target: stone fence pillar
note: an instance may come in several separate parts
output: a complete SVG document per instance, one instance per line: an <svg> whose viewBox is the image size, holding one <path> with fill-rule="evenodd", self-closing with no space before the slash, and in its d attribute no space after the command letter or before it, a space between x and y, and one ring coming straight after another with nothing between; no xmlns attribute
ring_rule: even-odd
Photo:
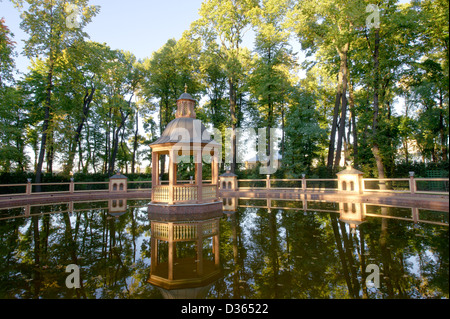
<svg viewBox="0 0 450 319"><path fill-rule="evenodd" d="M363 172L355 169L348 165L347 168L341 172L337 173L338 181L338 192L349 192L358 194L362 194L363 192L362 182Z"/></svg>
<svg viewBox="0 0 450 319"><path fill-rule="evenodd" d="M117 192L126 193L127 191L127 180L128 178L120 173L120 171L118 171L115 175L111 176L109 182L109 192Z"/></svg>
<svg viewBox="0 0 450 319"><path fill-rule="evenodd" d="M228 170L225 173L219 176L219 185L221 190L230 190L234 191L238 190L238 186L237 175L232 173Z"/></svg>

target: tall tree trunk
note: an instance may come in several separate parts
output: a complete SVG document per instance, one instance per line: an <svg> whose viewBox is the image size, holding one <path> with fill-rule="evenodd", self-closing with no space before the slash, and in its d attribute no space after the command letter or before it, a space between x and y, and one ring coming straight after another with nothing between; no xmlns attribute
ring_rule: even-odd
<svg viewBox="0 0 450 319"><path fill-rule="evenodd" d="M82 171L83 173L87 173L87 168L85 164L83 164L83 151L81 145L81 140L78 140L78 145L79 163L79 171ZM80 167L81 165L81 169Z"/></svg>
<svg viewBox="0 0 450 319"><path fill-rule="evenodd" d="M125 115L122 109L120 109L121 119L120 125L119 126L116 130L113 135L113 143L111 156L110 160L108 174L112 175L114 171L116 158L118 151L119 142L119 138L120 132L124 126L129 113Z"/></svg>
<svg viewBox="0 0 450 319"><path fill-rule="evenodd" d="M375 40L373 56L374 68L374 82L373 86L374 92L373 97L374 111L373 115L372 134L372 152L375 158L376 163L378 172L378 178L385 178L385 171L377 139L378 128L379 114L379 46L380 40L379 33L379 29L375 29ZM380 189L385 189L385 185L384 182L380 182L379 185Z"/></svg>
<svg viewBox="0 0 450 319"><path fill-rule="evenodd" d="M335 143L337 127L340 105L342 94L342 90L343 72L342 65L341 63L338 78L338 83L334 109L332 124L330 136L329 147L328 151L327 168L330 175L331 175L333 167L334 154L335 150Z"/></svg>
<svg viewBox="0 0 450 319"><path fill-rule="evenodd" d="M347 54L349 45L347 42L339 53L341 66L340 69L342 69L342 81L341 108L341 112L339 126L337 143L336 154L334 164L334 171L336 171L339 166L340 161L341 157L342 144L345 132L347 107L347 99L346 95L347 87L347 79L348 73Z"/></svg>
<svg viewBox="0 0 450 319"><path fill-rule="evenodd" d="M125 142L124 144L125 136L124 138L125 130L126 129L123 129L121 134L120 145L120 146L122 150L123 154L127 154L129 150L129 149ZM125 173L128 174L128 162L129 161L125 160Z"/></svg>
<svg viewBox="0 0 450 319"><path fill-rule="evenodd" d="M53 173L53 168L54 150L54 140L53 136L54 134L53 129L49 129L49 131L47 135L47 173ZM50 123L49 126L51 126ZM50 121L51 123L51 118Z"/></svg>
<svg viewBox="0 0 450 319"><path fill-rule="evenodd" d="M237 156L236 133L236 125L237 121L236 110L236 90L234 80L231 76L229 79L229 94L230 108L232 132L232 146L231 144L232 150L232 162L230 166L231 173L235 173L236 169Z"/></svg>
<svg viewBox="0 0 450 319"><path fill-rule="evenodd" d="M137 152L138 144L139 123L139 113L137 109L136 108L136 113L135 130L134 134L133 151L132 155L131 172L133 175L135 172L135 168Z"/></svg>
<svg viewBox="0 0 450 319"><path fill-rule="evenodd" d="M285 145L285 116L284 105L282 105L281 110L281 121L282 129L281 146L281 158L284 159Z"/></svg>
<svg viewBox="0 0 450 319"><path fill-rule="evenodd" d="M42 132L40 150L36 169L36 173L35 182L40 184L42 181L42 170L46 149L47 136L48 132L50 117L51 101L53 81L53 60L52 53L50 53L49 62L49 70L47 76L47 80L46 97L44 109L44 119L42 128ZM40 185L36 185L36 191L38 192L42 191Z"/></svg>
<svg viewBox="0 0 450 319"><path fill-rule="evenodd" d="M274 126L273 105L270 94L269 93L268 100L268 105L269 109L268 116L268 123L266 131L267 147L266 153L268 157L267 158L267 164L265 164L269 167L273 167L275 165L271 162L276 159L276 155L278 155L274 153L274 139L271 138L270 133L271 135L271 130ZM270 85L269 88L271 87Z"/></svg>
<svg viewBox="0 0 450 319"><path fill-rule="evenodd" d="M266 154L270 157L268 157L267 166L272 168L273 164L272 161L276 155L272 151L274 141L270 137L271 130L274 126L274 104L272 96L272 86L270 83L267 88L268 93L267 98L268 109L267 128L266 132L267 146ZM267 61L269 69L269 78L271 78L273 69L272 62L271 46L268 49L268 59Z"/></svg>
<svg viewBox="0 0 450 319"><path fill-rule="evenodd" d="M112 117L111 119L112 113L112 109L110 106L109 111L108 118L109 122L106 129L105 140L105 149L104 162L103 173L105 173L106 174L109 170L109 166L108 168L109 163L111 146L110 144L111 134L111 129Z"/></svg>
<svg viewBox="0 0 450 319"><path fill-rule="evenodd" d="M353 140L353 165L356 166L358 165L358 145L357 134L356 117L356 113L354 99L354 93L353 86L348 73L347 80L348 78L349 94L349 98L350 118L351 122L352 130L351 129Z"/></svg>
<svg viewBox="0 0 450 319"><path fill-rule="evenodd" d="M77 145L78 145L82 130L87 119L90 108L91 103L96 89L92 88L90 92L87 88L83 101L83 109L82 107L83 112L81 120L77 127L75 131L75 135L72 141L69 152L69 156L64 169L64 174L69 175L73 168L73 163L76 151Z"/></svg>
<svg viewBox="0 0 450 319"><path fill-rule="evenodd" d="M448 160L447 153L448 152L446 144L447 144L447 136L444 123L443 99L443 93L441 88L439 91L439 111L440 109L439 118L439 125L441 141L441 151L442 161L446 161Z"/></svg>

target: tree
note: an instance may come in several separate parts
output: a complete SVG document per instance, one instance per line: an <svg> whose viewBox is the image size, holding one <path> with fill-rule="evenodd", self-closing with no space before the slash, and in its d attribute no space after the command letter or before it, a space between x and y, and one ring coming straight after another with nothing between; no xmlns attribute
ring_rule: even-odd
<svg viewBox="0 0 450 319"><path fill-rule="evenodd" d="M395 162L397 147L401 144L399 140L398 129L399 118L393 112L394 97L398 94L409 95L404 84L410 81L413 70L417 70L417 62L421 59L422 43L410 40L419 38L423 30L419 23L421 15L409 4L400 5L392 1L387 1L379 4L380 20L379 28L370 29L366 27L364 31L366 46L366 50L360 50L367 53L366 57L371 57L363 68L365 76L360 82L372 92L373 114L371 128L370 141L372 152L377 168L378 178L384 178L386 173L392 173ZM398 87L397 82L404 82ZM393 57L392 52L397 53Z"/></svg>
<svg viewBox="0 0 450 319"><path fill-rule="evenodd" d="M330 173L338 167L340 159L343 139L345 135L347 104L348 103L347 94L349 74L349 65L348 56L351 49L351 43L355 36L355 29L361 25L365 12L364 1L355 0L353 1L327 1L318 3L314 1L303 1L298 3L290 15L292 25L302 44L302 48L307 51L307 55L318 53L328 61L333 61L331 70L337 73L338 79L334 109L331 127L327 166ZM336 132L338 135L336 141Z"/></svg>
<svg viewBox="0 0 450 319"><path fill-rule="evenodd" d="M112 137L112 145L107 145L107 151L105 151L105 155L107 167L106 171L111 175L115 170L115 164L117 155L119 150L119 146L124 140L124 134L128 118L134 113L133 99L140 82L142 78L140 73L136 66L136 58L131 52L113 51L113 59L107 64L108 70L104 75L103 80L105 84L104 90L106 100L104 104L108 111L107 134L108 142Z"/></svg>
<svg viewBox="0 0 450 319"><path fill-rule="evenodd" d="M246 53L240 46L244 36L250 27L251 17L256 5L256 0L229 0L225 1L211 0L204 1L199 11L200 18L192 24L191 28L193 33L200 36L206 50L213 54L223 67L227 77L229 97L229 105L231 120L231 127L233 132L232 141L232 159L230 165L231 171L235 173L237 160L236 133L235 135L240 110L237 107L239 83L242 74L245 72L242 67L242 60Z"/></svg>
<svg viewBox="0 0 450 319"><path fill-rule="evenodd" d="M113 53L111 49L105 45L93 42L81 42L71 47L63 53L64 57L62 61L60 80L60 87L64 90L59 90L61 99L62 108L62 112L67 115L67 126L70 130L65 134L65 140L70 141L69 146L67 151L68 155L63 168L63 174L67 176L72 172L77 149L81 144L82 133L88 119L92 104L98 94L102 88L101 77L107 70L105 69L108 59L113 59Z"/></svg>
<svg viewBox="0 0 450 319"><path fill-rule="evenodd" d="M306 92L306 90L296 87L293 91L290 101L290 105L286 115L287 120L285 129L286 139L286 145L283 162L286 172L289 172L290 177L294 178L310 172L314 161L319 159L321 154L322 148L326 140L326 130L320 126L318 120L320 117L315 107L317 105L319 97L317 93Z"/></svg>
<svg viewBox="0 0 450 319"><path fill-rule="evenodd" d="M25 143L25 139L24 135L27 124L25 113L23 107L23 101L20 89L14 86L15 82L13 76L13 72L15 67L14 58L15 57L13 36L9 29L5 24L5 19L1 17L0 22L0 165L4 171L9 172L14 166L16 162L15 168L20 171L24 171L28 161L24 151Z"/></svg>
<svg viewBox="0 0 450 319"><path fill-rule="evenodd" d="M0 87L0 166L4 172L9 172L14 170L23 172L28 167L29 159L25 152L25 148L27 140L26 133L30 123L28 112L26 108L22 90L17 87L6 87Z"/></svg>
<svg viewBox="0 0 450 319"><path fill-rule="evenodd" d="M4 86L7 81L12 81L12 73L15 67L14 59L15 55L14 48L15 43L12 39L13 35L5 23L5 19L0 17L0 89Z"/></svg>
<svg viewBox="0 0 450 319"><path fill-rule="evenodd" d="M446 1L413 1L408 11L417 12L417 18L415 19L418 23L416 37L418 39L415 51L421 54L419 63L416 63L405 83L410 90L414 100L420 105L420 117L424 116L429 119L424 121L432 132L433 136L432 148L431 152L426 151L426 156L430 156L433 162L437 161L439 156L444 161L448 161L448 156L449 98L449 36L448 23L449 3ZM429 150L430 146L420 145L420 148ZM418 136L425 136L418 133ZM432 120L435 116L437 120Z"/></svg>
<svg viewBox="0 0 450 319"><path fill-rule="evenodd" d="M201 52L200 63L200 73L202 86L206 93L207 100L204 105L203 112L206 122L212 123L212 125L215 129L219 130L222 136L222 141L215 140L223 144L221 162L222 170L224 170L225 165L225 159L224 138L226 134L226 128L231 127L231 120L229 116L227 116L229 108L229 101L227 101L227 78L226 73L222 65L210 51L205 50Z"/></svg>
<svg viewBox="0 0 450 319"><path fill-rule="evenodd" d="M54 70L60 61L62 51L71 45L76 41L79 41L87 35L81 30L92 18L98 11L96 7L88 6L88 0L24 0L29 5L22 13L22 17L21 28L30 35L29 39L25 41L24 52L29 59L42 57L45 62L46 72L47 76L46 81L46 98L43 105L44 111L40 149L36 171L36 177L35 182L40 184L42 177L42 170L48 137L51 137L51 131L52 111L57 107L53 102L54 78ZM67 23L68 16L67 12L74 13L69 8L70 5L79 7L79 17L82 19L77 28ZM15 0L14 3L23 10L23 0Z"/></svg>
<svg viewBox="0 0 450 319"><path fill-rule="evenodd" d="M176 101L184 91L186 86L189 92L194 98L199 97L198 93L201 89L198 60L199 50L195 41L191 43L184 36L178 41L172 39L168 40L165 45L157 51L153 53L151 58L143 61L144 76L142 88L142 94L149 101L156 100L159 111L159 129L161 135L169 122L175 118ZM165 157L161 156L161 174L164 174L164 169Z"/></svg>
<svg viewBox="0 0 450 319"><path fill-rule="evenodd" d="M270 137L270 129L278 126L278 119L283 116L285 105L287 101L289 92L295 80L296 63L295 57L289 44L290 33L283 26L285 16L289 8L289 1L281 0L267 0L261 2L254 14L253 23L256 30L255 45L255 51L256 55L253 62L253 67L250 73L248 84L254 103L258 109L256 121L259 127L264 127L267 129L266 136ZM274 146L269 144L272 139L268 139L267 151L272 150ZM270 162L275 154L270 153Z"/></svg>

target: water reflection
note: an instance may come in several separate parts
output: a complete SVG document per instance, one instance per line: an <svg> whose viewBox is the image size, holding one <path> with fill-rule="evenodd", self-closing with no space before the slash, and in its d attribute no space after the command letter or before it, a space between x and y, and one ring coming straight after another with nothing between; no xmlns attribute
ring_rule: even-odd
<svg viewBox="0 0 450 319"><path fill-rule="evenodd" d="M108 202L108 213L112 216L116 218L117 218L127 213L127 199L125 198L123 199L109 199Z"/></svg>
<svg viewBox="0 0 450 319"><path fill-rule="evenodd" d="M352 234L356 234L356 227L365 222L366 220L366 203L357 203L339 202L339 212L340 216L339 220L342 222L347 223L350 227Z"/></svg>
<svg viewBox="0 0 450 319"><path fill-rule="evenodd" d="M233 243L238 242L228 260L236 260L231 269L229 279L240 283L239 289L234 289L234 293L222 297L303 298L448 298L448 212L432 212L409 208L390 207L350 202L344 203L284 201L277 199L241 199L233 217L237 229L233 231ZM366 271L368 265L377 265L380 270L380 289L375 289L366 279L370 273Z"/></svg>
<svg viewBox="0 0 450 319"><path fill-rule="evenodd" d="M250 198L226 198L224 202L224 211L200 220L182 219L179 215L174 219L148 215L147 206L150 200L113 199L97 201L31 205L0 210L0 298L288 298L300 299L315 298L448 298L449 278L449 246L448 211L442 212L403 207L392 207L353 202L329 202ZM80 265L81 289L68 289L65 285L66 274L65 267L70 264ZM366 271L368 265L376 265L380 271L380 288L366 281L370 273Z"/></svg>
<svg viewBox="0 0 450 319"><path fill-rule="evenodd" d="M172 219L168 218L151 220L151 269L148 282L159 288L163 296L170 299L177 298L192 299L205 298L212 284L221 277L219 244L220 228L220 217L198 220L192 220L186 215L186 220Z"/></svg>

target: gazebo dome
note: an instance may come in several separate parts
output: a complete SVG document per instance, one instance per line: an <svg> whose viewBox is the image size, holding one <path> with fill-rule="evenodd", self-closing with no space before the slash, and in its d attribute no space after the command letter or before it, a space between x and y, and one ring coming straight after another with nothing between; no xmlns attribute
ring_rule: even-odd
<svg viewBox="0 0 450 319"><path fill-rule="evenodd" d="M203 133L207 130L201 121L194 118L188 117L180 117L171 121L166 127L164 131L160 137L154 142L149 145L154 145L168 143L188 142L193 143L193 142L205 144L212 143L217 143L212 140L208 134L208 138L203 138ZM186 130L189 134L189 140L184 140L185 137L180 134L186 134Z"/></svg>
<svg viewBox="0 0 450 319"><path fill-rule="evenodd" d="M203 138L203 134L207 129L200 120L196 119L196 116L194 108L196 102L188 92L182 93L177 101L177 105L176 118L168 124L159 139L149 145L155 145L169 143L174 143L183 142L209 144L209 143L218 144L210 138L208 133L207 138ZM188 132L190 136L185 136Z"/></svg>
<svg viewBox="0 0 450 319"><path fill-rule="evenodd" d="M190 100L195 101L191 95L189 93L185 92L183 93L182 93L180 97L179 97L177 101L182 99L186 99Z"/></svg>

